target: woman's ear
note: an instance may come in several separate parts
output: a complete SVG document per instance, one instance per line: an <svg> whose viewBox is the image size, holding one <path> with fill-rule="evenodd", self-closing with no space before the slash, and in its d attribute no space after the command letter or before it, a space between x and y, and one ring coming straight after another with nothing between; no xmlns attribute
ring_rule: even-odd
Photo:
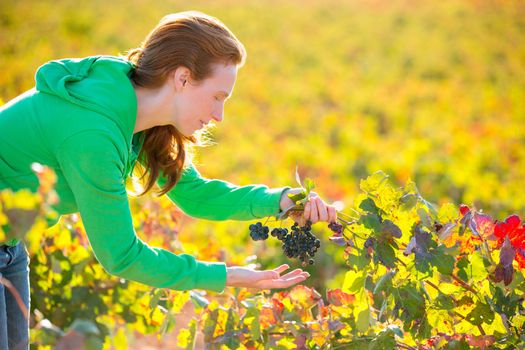
<svg viewBox="0 0 525 350"><path fill-rule="evenodd" d="M190 70L184 66L180 66L173 72L171 78L173 83L176 90L176 91L180 91L185 87L188 85L188 81L190 78Z"/></svg>

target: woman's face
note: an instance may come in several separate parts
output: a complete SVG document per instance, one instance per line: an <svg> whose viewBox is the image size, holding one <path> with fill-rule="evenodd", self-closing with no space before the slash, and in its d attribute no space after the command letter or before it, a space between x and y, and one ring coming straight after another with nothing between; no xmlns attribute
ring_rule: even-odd
<svg viewBox="0 0 525 350"><path fill-rule="evenodd" d="M179 77L181 86L178 90L174 105L175 109L173 116L173 125L184 135L189 136L212 121L219 122L223 120L225 101L231 96L237 76L237 65L212 64L212 75L204 80L197 82L186 76Z"/></svg>

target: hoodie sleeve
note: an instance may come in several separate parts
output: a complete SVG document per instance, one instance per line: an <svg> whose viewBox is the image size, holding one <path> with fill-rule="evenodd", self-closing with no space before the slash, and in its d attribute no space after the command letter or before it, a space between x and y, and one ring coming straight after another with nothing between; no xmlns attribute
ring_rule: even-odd
<svg viewBox="0 0 525 350"><path fill-rule="evenodd" d="M191 163L183 172L175 187L167 193L168 197L188 215L199 218L211 220L249 220L278 214L280 210L280 200L282 192L291 187L269 188L263 185L257 185L237 186L228 182L220 180L203 178ZM160 177L157 184L162 187L166 182L165 177Z"/></svg>
<svg viewBox="0 0 525 350"><path fill-rule="evenodd" d="M194 257L186 254L176 255L166 250L149 246L137 237L133 227L131 214L124 182L124 160L121 152L110 135L97 130L80 132L69 137L58 148L57 157L61 169L73 193L91 245L97 259L109 273L155 287L179 290L189 290L194 288L223 291L226 280L226 268L224 263L210 263L197 261Z"/></svg>

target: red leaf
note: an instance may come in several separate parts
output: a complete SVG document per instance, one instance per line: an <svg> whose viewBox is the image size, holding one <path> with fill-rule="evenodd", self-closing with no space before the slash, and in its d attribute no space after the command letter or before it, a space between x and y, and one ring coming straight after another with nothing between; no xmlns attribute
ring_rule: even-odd
<svg viewBox="0 0 525 350"><path fill-rule="evenodd" d="M470 226L471 230L476 234L486 240L487 239L495 238L493 236L495 225L494 220L490 216L483 214L475 212L473 215Z"/></svg>
<svg viewBox="0 0 525 350"><path fill-rule="evenodd" d="M478 348L482 350L484 350L490 346L495 343L496 338L492 335L486 335L476 336L469 334L468 333L465 337L469 345Z"/></svg>
<svg viewBox="0 0 525 350"><path fill-rule="evenodd" d="M525 267L525 250L520 249L516 252L515 259L518 263L518 265L520 269L524 269Z"/></svg>
<svg viewBox="0 0 525 350"><path fill-rule="evenodd" d="M467 205L461 204L460 207L460 211L461 215L465 215L466 213L470 211L470 209Z"/></svg>
<svg viewBox="0 0 525 350"><path fill-rule="evenodd" d="M327 298L329 303L334 305L336 306L340 306L352 304L355 300L355 296L352 294L346 293L344 292L340 289L335 289L333 290L328 290L327 293Z"/></svg>

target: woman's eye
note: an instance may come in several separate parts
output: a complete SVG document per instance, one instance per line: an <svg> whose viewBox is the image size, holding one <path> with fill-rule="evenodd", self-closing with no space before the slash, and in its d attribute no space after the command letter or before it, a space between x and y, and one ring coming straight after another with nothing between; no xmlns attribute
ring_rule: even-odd
<svg viewBox="0 0 525 350"><path fill-rule="evenodd" d="M220 102L220 97L216 96L215 97L214 96L215 100Z"/></svg>

